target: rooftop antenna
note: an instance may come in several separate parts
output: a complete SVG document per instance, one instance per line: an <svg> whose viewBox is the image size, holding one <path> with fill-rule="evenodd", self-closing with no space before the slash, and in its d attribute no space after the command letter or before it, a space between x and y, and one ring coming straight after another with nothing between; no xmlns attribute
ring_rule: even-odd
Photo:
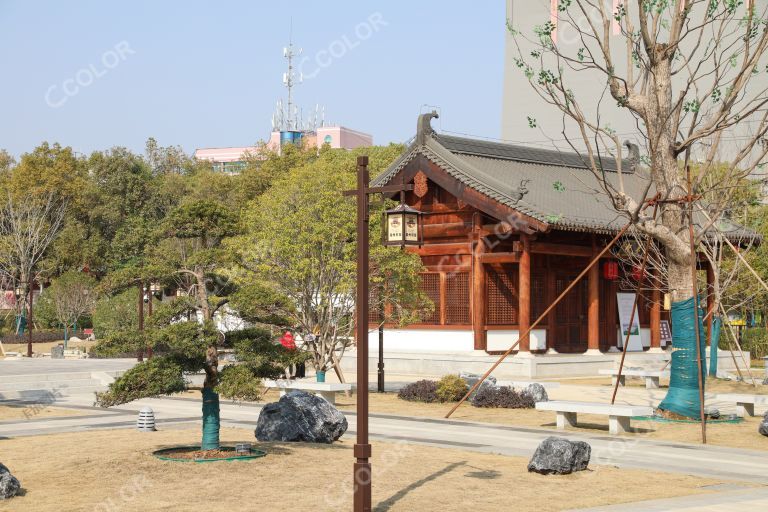
<svg viewBox="0 0 768 512"><path fill-rule="evenodd" d="M283 55L288 61L288 72L283 74L283 84L287 87L288 93L287 109L288 117L286 120L288 130L297 130L298 122L295 116L295 110L293 104L292 90L294 85L303 81L303 76L299 73L298 80L294 71L293 64L293 58L301 55L303 49L294 50L292 42L292 19L291 17L289 37L289 46L284 48Z"/></svg>

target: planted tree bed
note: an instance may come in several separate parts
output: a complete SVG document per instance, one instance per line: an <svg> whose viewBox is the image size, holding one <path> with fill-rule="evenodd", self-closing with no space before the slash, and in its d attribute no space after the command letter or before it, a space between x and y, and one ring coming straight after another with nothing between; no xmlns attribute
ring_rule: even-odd
<svg viewBox="0 0 768 512"><path fill-rule="evenodd" d="M237 453L234 447L220 447L219 449L205 450L201 450L199 446L182 446L162 449L152 452L154 456L161 460L184 462L204 462L227 461L250 460L266 456L266 452L261 450L253 449L248 453Z"/></svg>

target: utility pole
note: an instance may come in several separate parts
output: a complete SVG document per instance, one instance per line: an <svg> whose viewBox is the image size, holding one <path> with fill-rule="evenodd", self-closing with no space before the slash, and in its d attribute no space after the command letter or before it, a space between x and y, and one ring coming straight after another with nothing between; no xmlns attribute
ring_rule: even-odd
<svg viewBox="0 0 768 512"><path fill-rule="evenodd" d="M33 355L33 350L32 346L33 340L32 330L33 322L33 279L31 271L28 279L29 297L29 313L27 321L28 337L27 356L31 358Z"/></svg>

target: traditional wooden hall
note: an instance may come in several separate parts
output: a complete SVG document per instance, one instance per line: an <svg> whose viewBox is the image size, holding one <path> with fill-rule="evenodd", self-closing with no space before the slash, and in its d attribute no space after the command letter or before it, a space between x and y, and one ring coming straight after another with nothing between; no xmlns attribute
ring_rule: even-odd
<svg viewBox="0 0 768 512"><path fill-rule="evenodd" d="M398 160L373 180L372 186L411 182L415 188L404 195L406 204L424 213L423 246L407 248L420 254L426 271L422 276L422 288L435 304L434 313L420 324L401 327L386 325L384 339L386 357L412 360L409 364L426 368L429 360L457 360L457 365L478 369L493 358L467 359L465 355L486 356L506 351L531 324L577 276L627 221L615 211L606 194L600 193L597 181L578 154L437 134L429 123L436 113L420 115L415 140ZM510 372L533 376L561 372L564 366L577 361L586 366L566 372L589 374L612 365L620 342L617 297L626 269L608 254L520 344ZM661 291L650 291L642 296L638 305L643 349L664 359L661 323L668 318ZM648 181L635 172L632 158L622 161L623 184L630 192L643 190ZM614 158L603 161L608 180L618 180ZM371 353L375 355L377 314L371 313ZM532 368L547 363L551 368ZM432 357L416 352L440 354ZM528 356L536 362L520 361Z"/></svg>

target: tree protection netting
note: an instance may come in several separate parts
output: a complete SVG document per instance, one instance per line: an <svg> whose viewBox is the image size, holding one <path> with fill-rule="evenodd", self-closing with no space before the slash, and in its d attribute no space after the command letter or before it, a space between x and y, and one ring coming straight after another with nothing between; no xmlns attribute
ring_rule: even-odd
<svg viewBox="0 0 768 512"><path fill-rule="evenodd" d="M721 332L722 321L720 317L715 317L712 322L712 332L710 348L710 358L709 375L713 377L717 377L719 340Z"/></svg>
<svg viewBox="0 0 768 512"><path fill-rule="evenodd" d="M706 337L702 322L703 314L699 307L697 316L694 311L694 298L685 300L673 303L671 309L673 348L671 360L671 374L669 390L665 398L659 405L659 409L671 412L687 418L700 419L700 403L698 383L698 371L695 326L694 321L699 321L700 347L702 360L700 377L703 385L706 371L705 351Z"/></svg>

